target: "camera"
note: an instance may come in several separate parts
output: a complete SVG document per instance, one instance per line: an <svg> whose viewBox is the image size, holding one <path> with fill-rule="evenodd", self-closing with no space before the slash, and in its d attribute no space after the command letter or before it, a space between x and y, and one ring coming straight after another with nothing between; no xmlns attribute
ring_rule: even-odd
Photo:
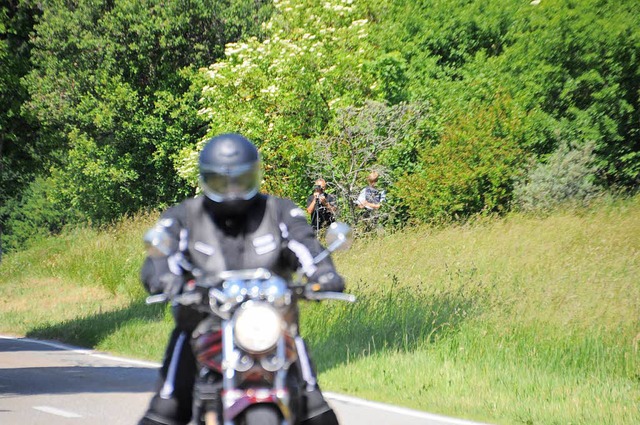
<svg viewBox="0 0 640 425"><path fill-rule="evenodd" d="M319 185L315 185L313 188L314 193L315 192L323 190L321 189L323 188Z"/></svg>

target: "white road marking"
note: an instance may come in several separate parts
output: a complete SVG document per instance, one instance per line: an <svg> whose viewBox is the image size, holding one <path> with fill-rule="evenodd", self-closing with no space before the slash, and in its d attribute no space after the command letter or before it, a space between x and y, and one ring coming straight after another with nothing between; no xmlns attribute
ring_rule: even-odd
<svg viewBox="0 0 640 425"><path fill-rule="evenodd" d="M33 408L40 411L51 414L68 418L81 418L82 416L78 414L60 409L55 408L47 406L34 406Z"/></svg>
<svg viewBox="0 0 640 425"><path fill-rule="evenodd" d="M476 422L444 416L429 413L391 405L371 401L349 396L328 392L322 392L327 399L362 406L394 413L428 420L434 420L453 425L489 425L484 423ZM112 356L95 352L91 350L65 345L64 344L25 338L0 335L0 338L18 340L44 345L60 349L110 360L148 367L160 367L159 363L148 362Z"/></svg>
<svg viewBox="0 0 640 425"><path fill-rule="evenodd" d="M47 346L58 349L80 354L89 355L94 357L113 361L117 361L147 367L156 368L161 365L158 363L118 357L100 353L92 350L80 348L60 343L32 339L28 338L0 335L0 339L6 339L23 341Z"/></svg>
<svg viewBox="0 0 640 425"><path fill-rule="evenodd" d="M436 421L453 425L489 425L482 423L438 415L396 406L366 400L329 392L322 392L327 399L376 409L398 414L429 420Z"/></svg>

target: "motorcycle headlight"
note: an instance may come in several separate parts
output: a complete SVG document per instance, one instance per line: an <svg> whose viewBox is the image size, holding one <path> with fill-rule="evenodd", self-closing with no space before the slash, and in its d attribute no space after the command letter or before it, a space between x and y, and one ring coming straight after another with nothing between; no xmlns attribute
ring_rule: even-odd
<svg viewBox="0 0 640 425"><path fill-rule="evenodd" d="M234 323L234 332L236 343L243 349L248 352L256 354L263 353L275 347L283 330L283 320L275 308L265 303L249 301L236 311Z"/></svg>

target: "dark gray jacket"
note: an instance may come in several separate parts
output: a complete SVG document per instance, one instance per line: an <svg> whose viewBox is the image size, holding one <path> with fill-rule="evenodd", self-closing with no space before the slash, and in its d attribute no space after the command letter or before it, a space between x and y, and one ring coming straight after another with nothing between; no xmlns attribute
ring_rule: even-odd
<svg viewBox="0 0 640 425"><path fill-rule="evenodd" d="M205 197L191 198L169 209L161 217L157 225L165 227L174 238L190 263L209 274L215 274L221 271L264 267L286 278L300 267L310 280L323 282L323 290L340 291L344 289L343 279L336 272L329 256L316 266L311 259L324 249L314 235L312 227L307 223L305 212L289 200L260 194L244 216L216 217L211 201ZM149 293L158 293L163 291L167 282L181 275L182 271L172 262L170 257L154 258L148 257L143 264L141 280Z"/></svg>

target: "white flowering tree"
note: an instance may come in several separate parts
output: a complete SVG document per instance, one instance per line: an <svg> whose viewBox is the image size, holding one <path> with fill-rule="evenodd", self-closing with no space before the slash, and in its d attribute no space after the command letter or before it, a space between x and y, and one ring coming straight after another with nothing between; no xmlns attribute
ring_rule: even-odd
<svg viewBox="0 0 640 425"><path fill-rule="evenodd" d="M299 201L303 200L309 187L307 167L313 161L311 140L321 134L333 117L336 108L362 104L366 98L375 95L375 85L372 77L363 71L363 65L374 53L367 41L367 20L363 18L364 14L353 0L334 0L322 3L312 0L275 0L277 11L264 28L266 36L261 40L255 38L226 45L225 59L203 70L207 83L203 90L201 114L207 117L209 127L208 136L226 132L240 132L258 144L265 164L265 180L264 189L270 193L291 197ZM200 145L182 152L180 174L194 182L197 171L197 155L204 141Z"/></svg>

